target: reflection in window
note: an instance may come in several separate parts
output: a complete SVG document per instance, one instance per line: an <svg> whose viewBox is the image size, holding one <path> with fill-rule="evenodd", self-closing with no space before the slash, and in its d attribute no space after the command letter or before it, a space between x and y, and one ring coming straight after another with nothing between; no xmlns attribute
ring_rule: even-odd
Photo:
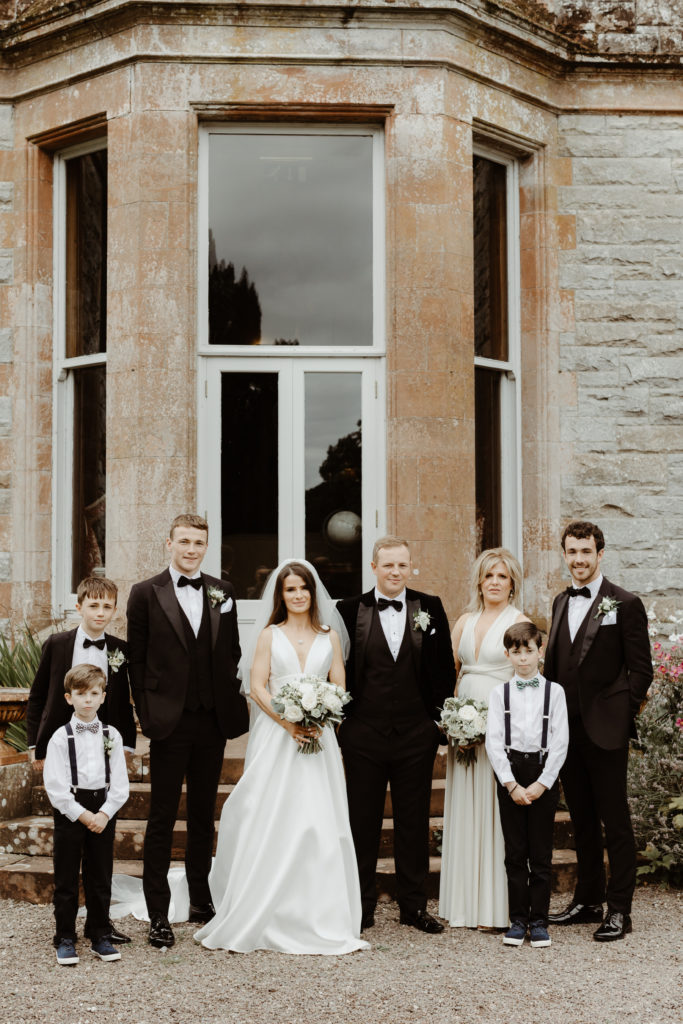
<svg viewBox="0 0 683 1024"><path fill-rule="evenodd" d="M210 137L209 174L209 343L222 345L343 346L372 344L372 135L211 133Z"/></svg>
<svg viewBox="0 0 683 1024"><path fill-rule="evenodd" d="M73 541L72 590L76 591L78 583L84 577L101 571L104 575L106 479L106 365L78 369L74 375L74 440L73 463Z"/></svg>

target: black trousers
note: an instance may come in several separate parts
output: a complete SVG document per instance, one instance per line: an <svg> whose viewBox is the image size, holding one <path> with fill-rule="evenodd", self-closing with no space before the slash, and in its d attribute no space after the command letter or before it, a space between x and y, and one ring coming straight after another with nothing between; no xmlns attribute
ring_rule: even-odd
<svg viewBox="0 0 683 1024"><path fill-rule="evenodd" d="M636 850L627 795L627 777L628 747L605 751L594 744L586 734L580 719L571 718L568 754L560 776L575 835L578 870L574 900L586 904L600 904L606 900L610 911L630 914L636 878ZM601 823L604 824L605 838L608 853L610 877L607 885L605 880L603 839Z"/></svg>
<svg viewBox="0 0 683 1024"><path fill-rule="evenodd" d="M82 875L87 915L83 933L94 941L110 933L109 912L113 863L113 849L116 815L112 818L102 833L94 833L79 821L73 822L55 809L53 813L54 821L53 856L54 870L54 889L53 902L56 926L53 945L58 946L61 939L76 940L76 922L79 898L79 875ZM106 801L106 790L77 790L76 798L86 809L96 813Z"/></svg>
<svg viewBox="0 0 683 1024"><path fill-rule="evenodd" d="M186 784L187 808L187 831L185 866L191 904L206 905L211 899L208 879L213 851L216 796L224 757L225 739L219 728L214 712L200 709L192 712L185 711L175 729L166 739L150 741L150 763L151 801L143 854L143 889L149 915L168 915L170 892L167 877L171 859L173 833L184 780Z"/></svg>
<svg viewBox="0 0 683 1024"><path fill-rule="evenodd" d="M397 898L401 910L411 913L426 908L426 884L429 868L429 815L433 765L439 739L438 726L426 716L402 732L381 733L368 722L349 717L340 727L339 740L344 760L350 820L359 873L363 914L373 913L377 900L376 869L383 819L387 782L391 788L394 828L394 854L397 882Z"/></svg>
<svg viewBox="0 0 683 1024"><path fill-rule="evenodd" d="M511 798L506 787L497 782L499 811L505 846L505 863L508 885L509 916L511 921L540 921L546 926L551 890L552 860L554 820L559 798L559 781L529 805L518 805ZM525 787L537 780L543 769L537 758L521 759L518 755L509 757L515 780Z"/></svg>

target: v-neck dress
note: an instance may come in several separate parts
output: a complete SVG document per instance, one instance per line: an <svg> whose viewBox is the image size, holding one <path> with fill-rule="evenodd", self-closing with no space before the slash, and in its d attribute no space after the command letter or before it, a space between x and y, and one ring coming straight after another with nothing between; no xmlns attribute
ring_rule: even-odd
<svg viewBox="0 0 683 1024"><path fill-rule="evenodd" d="M507 927L509 922L507 884L504 862L504 844L497 803L495 775L481 743L474 764L467 767L455 761L454 747L449 745L445 796L439 914L454 927ZM503 634L515 621L520 611L510 605L495 620L482 640L479 656L475 657L475 629L480 613L470 615L464 626L457 657L462 666L457 695L487 702L492 688L512 677L512 668L504 653Z"/></svg>

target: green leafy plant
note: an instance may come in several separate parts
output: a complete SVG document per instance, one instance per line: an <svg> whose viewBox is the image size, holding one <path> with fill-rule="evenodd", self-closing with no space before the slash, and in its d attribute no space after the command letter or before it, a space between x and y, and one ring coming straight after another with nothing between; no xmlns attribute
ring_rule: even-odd
<svg viewBox="0 0 683 1024"><path fill-rule="evenodd" d="M41 642L26 624L18 633L7 636L0 634L0 686L12 688L31 688L41 656ZM4 739L19 751L27 750L25 721L9 724Z"/></svg>

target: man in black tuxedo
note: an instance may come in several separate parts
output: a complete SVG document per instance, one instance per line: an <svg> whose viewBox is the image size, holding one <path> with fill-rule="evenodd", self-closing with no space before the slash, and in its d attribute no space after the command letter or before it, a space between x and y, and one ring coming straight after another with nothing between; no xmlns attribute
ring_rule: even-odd
<svg viewBox="0 0 683 1024"><path fill-rule="evenodd" d="M375 543L372 566L377 582L373 591L337 604L352 642L346 668L346 685L353 698L338 734L344 760L351 826L360 876L363 930L373 926L376 901L376 868L387 786L390 782L394 824L394 852L401 923L432 933L442 932L444 926L426 911L426 884L429 867L429 811L434 759L441 735L436 720L444 700L454 692L456 676L448 622L440 598L405 588L412 572L409 545L403 538L383 537Z"/></svg>
<svg viewBox="0 0 683 1024"><path fill-rule="evenodd" d="M610 583L599 571L604 548L603 532L593 523L578 521L568 524L562 536L563 554L574 584L555 598L543 674L565 687L570 731L568 755L560 775L575 834L578 869L577 883L572 901L565 910L548 918L554 924L602 922L593 935L598 942L619 939L632 930L630 911L636 876L636 852L627 796L627 765L630 736L636 737L635 720L653 677L646 611L639 597ZM610 871L609 883L605 886L602 828L604 824ZM603 921L602 904L606 897L607 911Z"/></svg>
<svg viewBox="0 0 683 1024"><path fill-rule="evenodd" d="M151 801L143 854L143 888L150 920L149 943L159 948L173 946L174 938L168 919L170 896L167 875L171 858L172 836L184 779L187 793L187 837L185 863L190 899L190 921L206 923L214 914L208 880L213 849L215 806L226 741L248 730L248 711L236 677L240 653L234 592L231 583L200 573L200 567L208 546L208 523L199 516L185 514L174 518L166 544L171 558L170 567L157 576L133 586L128 603L128 637L133 695L143 733L150 738Z"/></svg>

